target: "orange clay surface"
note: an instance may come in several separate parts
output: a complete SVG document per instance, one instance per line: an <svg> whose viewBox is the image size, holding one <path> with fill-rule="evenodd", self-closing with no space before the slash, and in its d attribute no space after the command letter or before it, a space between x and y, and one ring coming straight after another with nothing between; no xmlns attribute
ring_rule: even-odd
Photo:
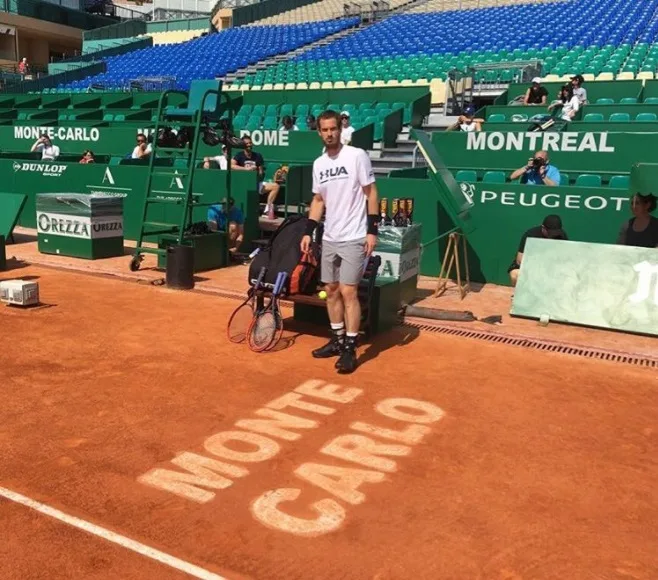
<svg viewBox="0 0 658 580"><path fill-rule="evenodd" d="M178 292L137 283L29 266L0 273L0 280L32 277L40 282L42 308L22 309L0 305L0 486L202 568L210 578L280 580L302 579L523 580L658 579L658 426L657 372L650 370L402 329L392 331L361 347L362 366L350 377L335 374L332 361L313 360L309 352L325 341L318 329L290 325L280 350L262 355L226 341L224 324L237 302L209 294ZM194 576L0 497L0 578L4 580L49 579L174 579ZM206 462L193 474L171 460ZM287 424L255 420L275 414L286 414Z"/></svg>

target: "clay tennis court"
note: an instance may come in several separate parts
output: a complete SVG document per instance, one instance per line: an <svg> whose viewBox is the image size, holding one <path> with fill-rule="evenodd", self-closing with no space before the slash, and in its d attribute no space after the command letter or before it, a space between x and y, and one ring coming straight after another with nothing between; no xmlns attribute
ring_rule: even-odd
<svg viewBox="0 0 658 580"><path fill-rule="evenodd" d="M2 406L0 410L0 530L0 575L4 580L41 578L156 579L182 578L527 580L652 579L658 578L658 427L657 373L653 370L433 334L402 327L361 348L366 361L354 375L338 376L332 362L312 360L308 352L324 342L319 332L301 327L288 331L289 347L259 356L225 339L225 323L235 300L31 266L3 274L2 278L36 276L45 306L35 309L0 308ZM205 458L205 479L172 462ZM275 412L289 416L286 425L255 421ZM186 480L166 476L171 472L192 476Z"/></svg>

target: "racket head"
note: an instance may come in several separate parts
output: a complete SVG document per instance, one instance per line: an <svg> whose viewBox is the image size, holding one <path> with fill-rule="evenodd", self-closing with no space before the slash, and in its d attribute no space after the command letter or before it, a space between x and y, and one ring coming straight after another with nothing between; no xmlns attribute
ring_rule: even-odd
<svg viewBox="0 0 658 580"><path fill-rule="evenodd" d="M249 327L253 319L254 311L254 302L252 298L250 298L233 311L229 319L227 327L227 335L230 342L238 344L243 342L246 340Z"/></svg>
<svg viewBox="0 0 658 580"><path fill-rule="evenodd" d="M265 350L272 350L279 342L282 336L284 327L283 320L283 316L280 309L279 302L279 298L285 284L287 277L286 273L282 272L277 280L277 284L275 287L273 294L273 304L272 311L274 315L274 322L275 326L273 336L271 342Z"/></svg>
<svg viewBox="0 0 658 580"><path fill-rule="evenodd" d="M250 349L255 352L261 352L266 350L272 343L276 335L277 325L276 318L273 310L269 309L259 313L252 319L247 332L247 339Z"/></svg>

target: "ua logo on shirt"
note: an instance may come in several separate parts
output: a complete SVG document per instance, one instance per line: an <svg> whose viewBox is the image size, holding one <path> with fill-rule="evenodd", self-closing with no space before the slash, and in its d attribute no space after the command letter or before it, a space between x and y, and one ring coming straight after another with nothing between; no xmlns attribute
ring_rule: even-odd
<svg viewBox="0 0 658 580"><path fill-rule="evenodd" d="M325 183L331 178L337 178L343 176L348 176L348 172L344 166L336 167L325 170L319 171L319 177L320 183Z"/></svg>

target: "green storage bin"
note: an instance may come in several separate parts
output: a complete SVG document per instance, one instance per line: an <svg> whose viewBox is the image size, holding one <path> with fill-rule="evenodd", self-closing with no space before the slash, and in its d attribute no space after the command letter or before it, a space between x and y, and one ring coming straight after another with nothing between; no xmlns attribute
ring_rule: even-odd
<svg viewBox="0 0 658 580"><path fill-rule="evenodd" d="M38 244L38 249L42 253L89 259L96 259L122 256L124 252L123 215L123 198L101 194L50 193L37 195L36 203Z"/></svg>
<svg viewBox="0 0 658 580"><path fill-rule="evenodd" d="M226 234L222 232L216 232L208 234L186 236L183 241L183 245L191 245L195 248L194 257L194 273L199 272L226 267L228 260L226 241ZM170 245L178 243L175 235L167 234L159 237L159 248L165 249ZM158 254L158 267L162 269L166 269L166 255Z"/></svg>

